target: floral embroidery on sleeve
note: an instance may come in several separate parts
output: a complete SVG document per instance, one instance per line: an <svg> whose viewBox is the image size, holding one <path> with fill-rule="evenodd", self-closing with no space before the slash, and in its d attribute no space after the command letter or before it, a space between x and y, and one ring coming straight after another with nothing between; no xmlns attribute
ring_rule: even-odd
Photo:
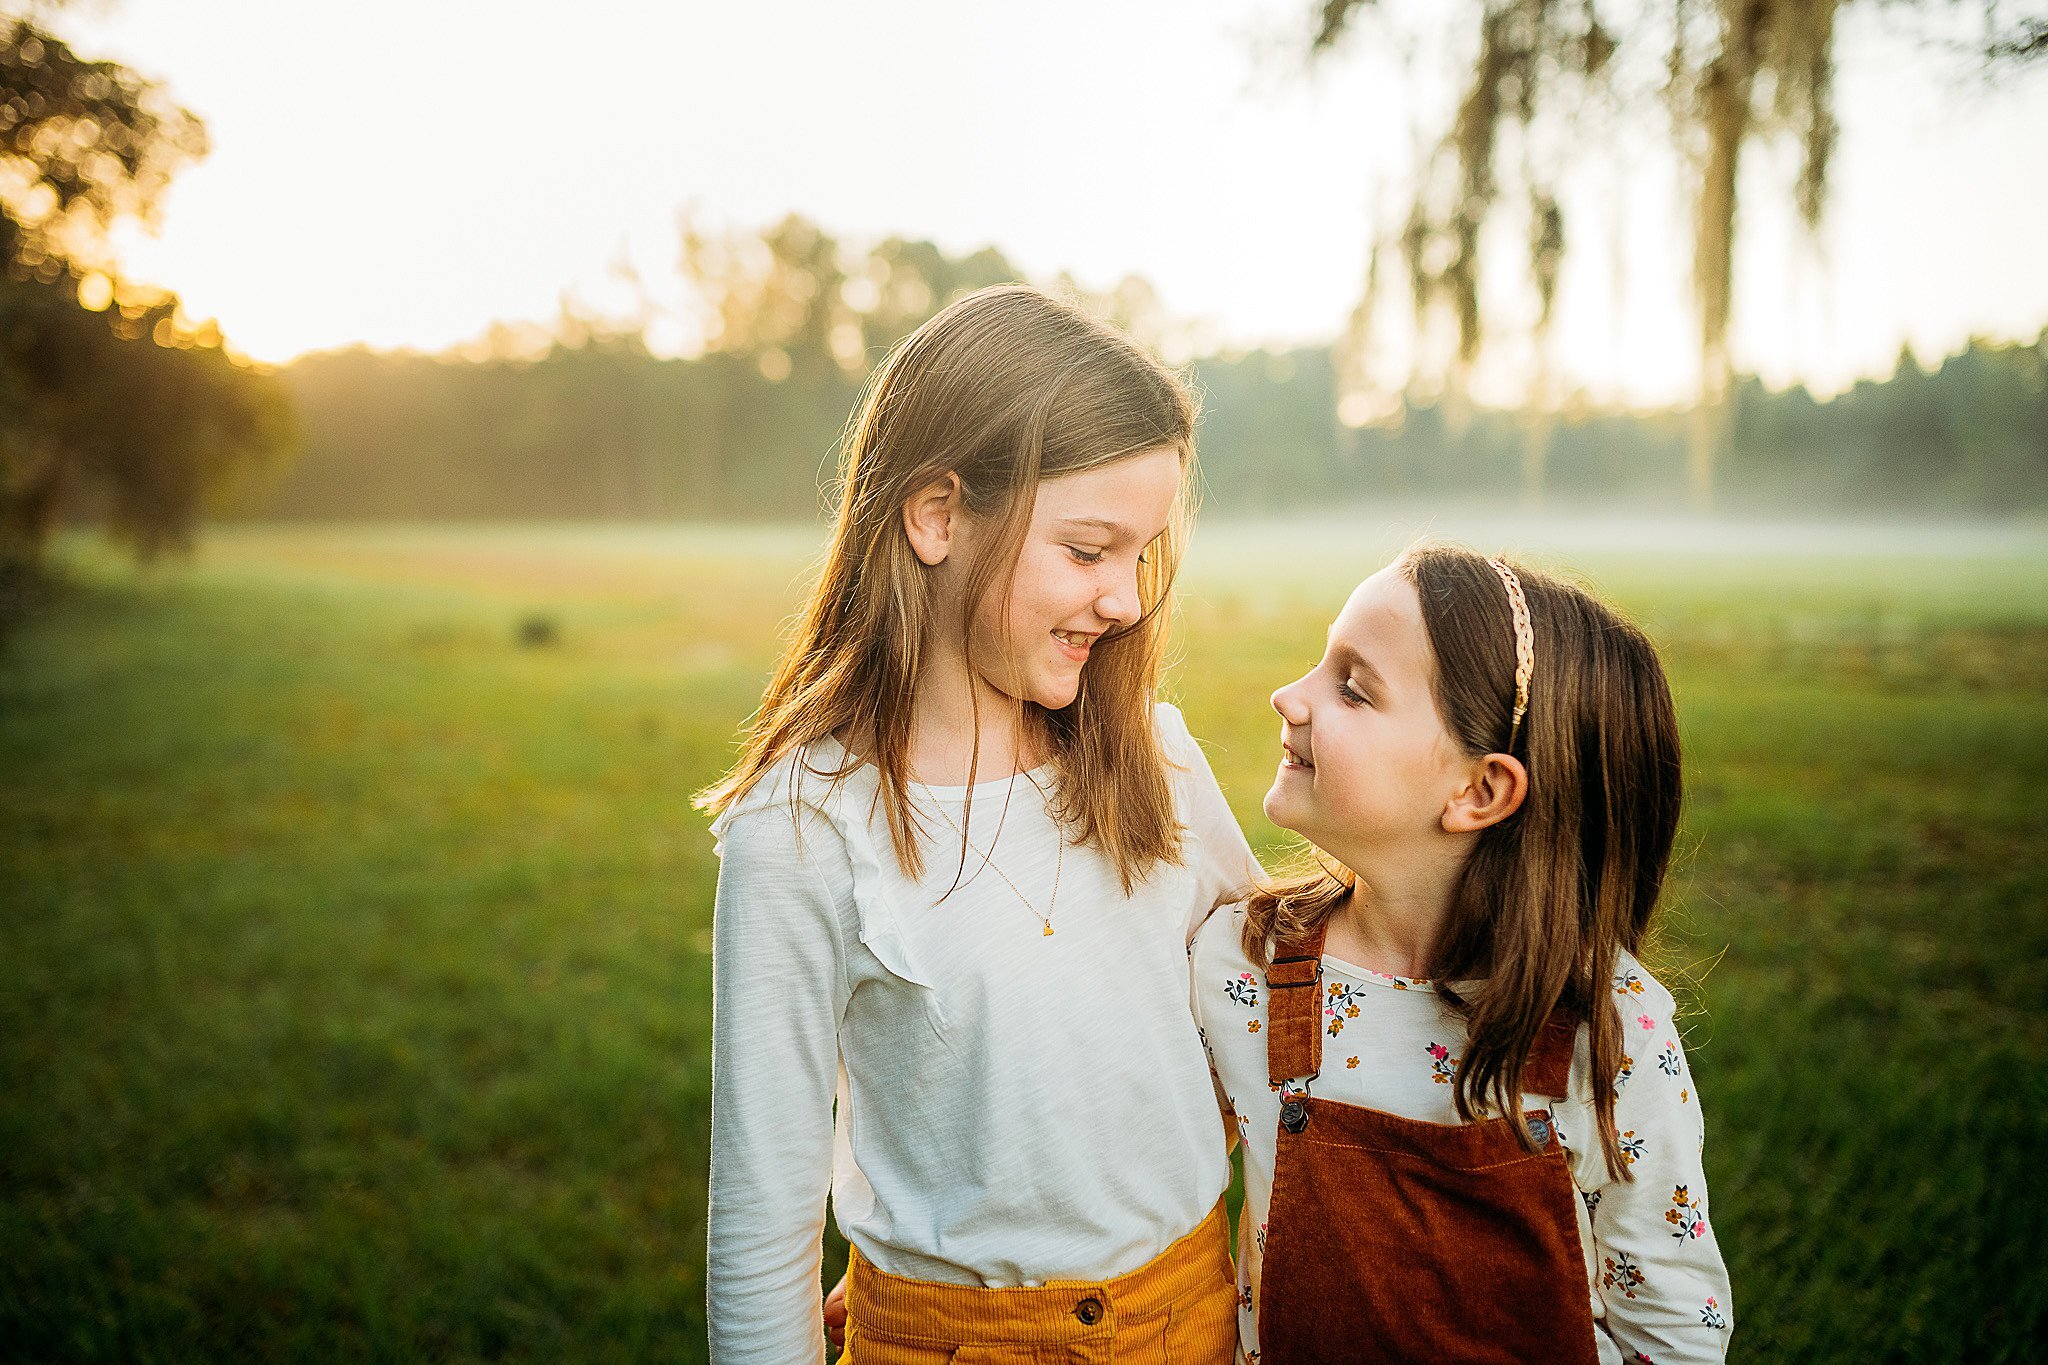
<svg viewBox="0 0 2048 1365"><path fill-rule="evenodd" d="M1247 1008L1255 1007L1258 1000L1257 979L1251 972L1244 972L1225 983L1224 992L1231 1001Z"/></svg>
<svg viewBox="0 0 2048 1365"><path fill-rule="evenodd" d="M1665 1218L1675 1229L1672 1236L1682 1241L1700 1238L1706 1226L1704 1217L1700 1211L1700 1201L1696 1198L1689 1197L1687 1185L1675 1185L1672 1200L1673 1207L1666 1212Z"/></svg>
<svg viewBox="0 0 2048 1365"><path fill-rule="evenodd" d="M1598 1217L1585 1224L1594 1250L1595 1287L1606 1306L1605 1325L1626 1361L1645 1353L1660 1362L1721 1365L1733 1316L1727 1277L1707 1208L1707 1183L1695 1150L1701 1123L1700 1096L1694 1095L1684 1041L1672 1027L1670 1003L1655 978L1640 972L1641 991L1623 985L1631 973L1617 972L1615 1001L1627 1049L1638 1056L1624 1063L1615 1079L1619 1155L1632 1179L1617 1180L1587 1153L1592 1180L1602 1185ZM1635 1071L1642 1073L1623 1092L1622 1083Z"/></svg>
<svg viewBox="0 0 2048 1365"><path fill-rule="evenodd" d="M1614 978L1614 988L1617 994L1626 995L1641 995L1644 991L1644 981L1639 973L1631 969Z"/></svg>
<svg viewBox="0 0 2048 1365"><path fill-rule="evenodd" d="M1606 1258L1602 1281L1604 1287L1619 1290L1626 1298L1634 1299L1635 1289L1644 1283L1644 1276L1639 1265L1624 1253Z"/></svg>

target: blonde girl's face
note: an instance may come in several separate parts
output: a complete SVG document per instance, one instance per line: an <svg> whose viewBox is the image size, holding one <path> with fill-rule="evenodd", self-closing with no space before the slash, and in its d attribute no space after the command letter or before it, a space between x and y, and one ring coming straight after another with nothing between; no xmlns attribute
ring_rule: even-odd
<svg viewBox="0 0 2048 1365"><path fill-rule="evenodd" d="M1037 488L1031 518L1011 576L1007 598L984 601L974 620L974 660L984 682L1003 693L1057 711L1074 702L1091 650L1104 633L1132 625L1143 614L1138 585L1139 558L1166 529L1181 487L1182 459L1177 448L1162 447L1089 469L1043 480Z"/></svg>
<svg viewBox="0 0 2048 1365"><path fill-rule="evenodd" d="M1391 565L1358 585L1330 627L1323 657L1309 673L1277 690L1270 700L1281 718L1279 767L1263 806L1273 823L1300 834L1355 869L1393 852L1439 838L1446 805L1465 783L1469 764L1440 720L1432 691L1433 660L1416 588Z"/></svg>

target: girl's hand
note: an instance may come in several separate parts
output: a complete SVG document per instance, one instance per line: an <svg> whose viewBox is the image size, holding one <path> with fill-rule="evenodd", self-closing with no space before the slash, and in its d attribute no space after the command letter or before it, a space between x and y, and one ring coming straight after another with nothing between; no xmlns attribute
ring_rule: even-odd
<svg viewBox="0 0 2048 1365"><path fill-rule="evenodd" d="M823 1318L828 1339L835 1348L843 1349L847 1312L846 1303L847 1277L843 1275L825 1296L823 1307Z"/></svg>

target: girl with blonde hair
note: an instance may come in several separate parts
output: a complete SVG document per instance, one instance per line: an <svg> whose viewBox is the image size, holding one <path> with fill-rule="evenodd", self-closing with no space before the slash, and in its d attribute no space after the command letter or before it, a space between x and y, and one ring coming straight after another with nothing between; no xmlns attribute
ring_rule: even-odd
<svg viewBox="0 0 2048 1365"><path fill-rule="evenodd" d="M1240 893L1256 866L1201 754L1175 709L1157 701L1169 592L1183 544L1192 471L1194 403L1176 378L1115 331L1029 288L1001 287L960 299L909 337L880 368L846 441L838 515L821 571L732 771L703 795L723 857L716 904L708 1308L713 1361L784 1365L823 1357L818 1261L827 1196L850 1247L845 1358L866 1363L1017 1359L1219 1362L1231 1358L1235 1300L1221 1197L1229 1176L1222 1129L1187 997L1186 935L1213 906Z"/></svg>

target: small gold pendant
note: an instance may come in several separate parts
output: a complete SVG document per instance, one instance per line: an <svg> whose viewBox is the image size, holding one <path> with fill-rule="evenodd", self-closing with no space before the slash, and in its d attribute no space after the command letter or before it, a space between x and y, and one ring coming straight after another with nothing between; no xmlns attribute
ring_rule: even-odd
<svg viewBox="0 0 2048 1365"><path fill-rule="evenodd" d="M1052 936L1054 932L1053 927L1049 921L1045 923L1042 936Z"/></svg>

